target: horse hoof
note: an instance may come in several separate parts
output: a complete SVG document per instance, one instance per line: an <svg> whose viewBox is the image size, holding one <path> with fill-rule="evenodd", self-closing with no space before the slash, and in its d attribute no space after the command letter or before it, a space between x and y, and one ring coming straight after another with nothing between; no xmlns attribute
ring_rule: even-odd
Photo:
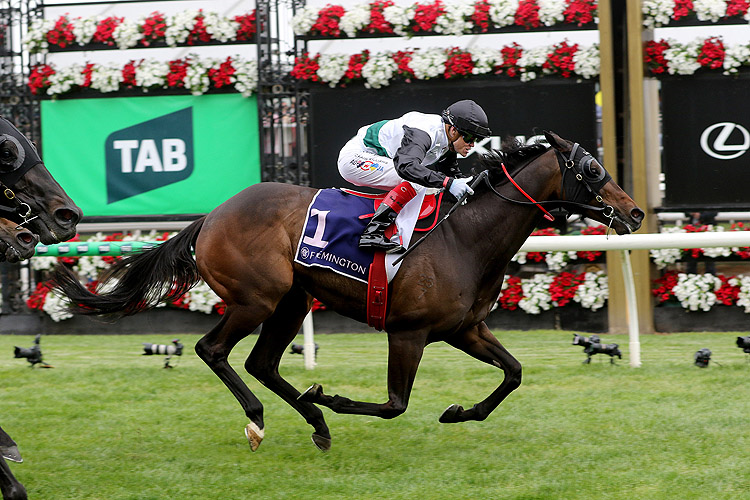
<svg viewBox="0 0 750 500"><path fill-rule="evenodd" d="M245 429L245 434L250 446L251 451L255 452L260 445L264 437L264 429L260 429L254 422L250 422Z"/></svg>
<svg viewBox="0 0 750 500"><path fill-rule="evenodd" d="M312 436L312 440L316 447L320 450L325 452L330 450L331 446L331 438L327 438L313 432Z"/></svg>
<svg viewBox="0 0 750 500"><path fill-rule="evenodd" d="M23 460L17 447L17 446L13 445L13 446L4 447L0 447L0 452L2 452L2 457L8 460L15 462L21 463Z"/></svg>
<svg viewBox="0 0 750 500"><path fill-rule="evenodd" d="M457 417L459 413L463 411L463 409L460 405L452 404L447 408L440 417L439 420L440 423L456 423L459 421Z"/></svg>
<svg viewBox="0 0 750 500"><path fill-rule="evenodd" d="M298 401L314 403L323 392L323 387L319 384L316 383L312 385L298 397Z"/></svg>

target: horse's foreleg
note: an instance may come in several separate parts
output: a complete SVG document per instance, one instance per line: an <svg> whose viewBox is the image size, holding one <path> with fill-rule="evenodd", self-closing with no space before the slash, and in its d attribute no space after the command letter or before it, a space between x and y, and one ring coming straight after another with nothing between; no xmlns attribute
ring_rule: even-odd
<svg viewBox="0 0 750 500"><path fill-rule="evenodd" d="M484 362L502 369L504 373L504 380L496 390L484 400L466 411L459 405L451 405L441 416L439 421L443 423L453 423L471 420L483 420L514 390L520 386L522 371L521 364L508 352L491 332L484 322L474 327L458 334L445 341L451 345Z"/></svg>
<svg viewBox="0 0 750 500"><path fill-rule="evenodd" d="M5 458L12 461L17 462L21 462L23 461L19 452L16 444L10 436L0 427L0 454Z"/></svg>
<svg viewBox="0 0 750 500"><path fill-rule="evenodd" d="M245 383L228 363L228 355L237 343L251 333L261 322L244 308L238 306L228 307L217 326L210 332L199 340L195 347L196 353L222 381L239 402L251 422L246 428L246 432L252 451L256 450L262 440L264 427L263 416L263 405L250 390Z"/></svg>
<svg viewBox="0 0 750 500"><path fill-rule="evenodd" d="M355 401L338 395L330 396L323 393L322 385L315 384L299 397L300 400L320 404L329 408L336 413L366 415L389 419L400 415L405 412L419 363L423 353L427 335L423 333L389 333L388 384L389 400L383 404Z"/></svg>
<svg viewBox="0 0 750 500"><path fill-rule="evenodd" d="M312 436L313 443L323 451L330 449L331 443L330 433L321 410L313 404L297 400L301 393L279 375L278 368L284 352L298 332L310 307L312 297L299 287L291 289L278 305L273 315L264 322L258 339L245 364L246 370L255 377L267 388L276 394L298 411L315 430Z"/></svg>
<svg viewBox="0 0 750 500"><path fill-rule="evenodd" d="M9 467L4 458L0 455L0 491L4 500L27 500L27 494L24 487L13 475Z"/></svg>

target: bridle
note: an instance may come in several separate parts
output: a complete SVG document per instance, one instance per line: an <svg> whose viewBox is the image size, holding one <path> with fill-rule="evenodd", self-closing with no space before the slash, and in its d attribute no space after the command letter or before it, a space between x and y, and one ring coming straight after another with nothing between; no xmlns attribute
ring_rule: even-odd
<svg viewBox="0 0 750 500"><path fill-rule="evenodd" d="M6 199L12 204L12 206L8 206L0 204L0 217L11 220L12 217L17 216L21 218L22 222L18 223L16 229L20 229L21 227L37 218L39 216L31 214L31 207L26 203L19 200L13 190L0 181L0 190L2 190L3 196Z"/></svg>
<svg viewBox="0 0 750 500"><path fill-rule="evenodd" d="M612 178L601 164L596 174L592 168L595 161L593 156L576 142L571 149L569 158L565 158L563 153L555 150L558 161L562 174L561 186L567 198L571 199L573 203L580 207L585 207L589 210L601 211L603 216L611 219L615 218L615 210L612 206L605 204L599 192ZM588 192L587 199L593 198L603 207L594 207L574 201L580 194ZM573 174L577 183L565 185L565 178L568 173Z"/></svg>
<svg viewBox="0 0 750 500"><path fill-rule="evenodd" d="M20 217L23 221L19 223L19 228L37 218L36 214L32 216L30 204L20 201L12 188L31 168L42 163L35 146L7 120L0 116L0 147L7 142L14 144L18 155L12 162L0 160L0 189L1 195L0 200L9 202L9 205L0 202L0 217L11 219Z"/></svg>
<svg viewBox="0 0 750 500"><path fill-rule="evenodd" d="M497 191L490 181L488 175L484 176L485 183L493 193L504 200L515 204L526 205L536 205L546 213L542 206L550 206L554 208L568 208L578 212L587 210L597 212L601 212L603 217L608 218L610 227L616 216L614 207L603 202L603 198L599 193L603 186L610 181L611 177L603 166L598 165L600 172L596 173L592 168L595 158L576 142L572 148L567 159L562 151L555 150L556 157L561 171L561 189L568 200L553 200L537 202L528 195L515 183L503 164L502 167L508 178L530 201L516 200L508 197ZM602 206L594 206L579 200L589 200L592 198ZM568 174L573 175L575 182L566 182Z"/></svg>

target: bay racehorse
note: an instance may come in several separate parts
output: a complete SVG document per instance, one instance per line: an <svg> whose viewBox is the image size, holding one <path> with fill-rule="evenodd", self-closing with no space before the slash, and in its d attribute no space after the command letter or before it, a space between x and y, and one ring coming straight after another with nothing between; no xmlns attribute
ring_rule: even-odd
<svg viewBox="0 0 750 500"><path fill-rule="evenodd" d="M502 382L487 398L468 409L452 404L438 420L445 423L485 419L521 382L521 366L483 323L499 296L507 265L541 219L543 204L565 206L610 226L618 233L629 233L640 228L644 213L589 153L579 146L550 132L544 134L551 147L540 144L507 148L503 152L485 156L488 183L477 185L474 196L407 257L390 285L390 304L384 325L388 337L387 402L381 403L355 401L339 395L329 396L317 383L302 394L279 375L278 369L283 353L298 331L315 297L340 314L365 322L367 285L326 270L293 262L307 209L317 190L288 184L260 183L244 190L155 249L123 259L103 278L106 291L96 295L88 291L71 272L60 267L55 278L57 288L70 298L73 309L84 314L129 315L153 307L156 303L180 296L202 278L228 305L217 326L197 342L195 350L237 398L250 421L244 430L254 451L264 437L263 406L230 365L227 358L235 345L262 324L259 336L245 364L245 369L299 412L314 429L313 441L322 451L331 447L331 435L318 404L337 412L392 418L405 412L424 346L441 340L505 372ZM520 187L539 204L528 201L520 193Z"/></svg>
<svg viewBox="0 0 750 500"><path fill-rule="evenodd" d="M0 218L0 261L7 261L12 263L27 259L34 255L36 245L39 241L39 236L15 222Z"/></svg>

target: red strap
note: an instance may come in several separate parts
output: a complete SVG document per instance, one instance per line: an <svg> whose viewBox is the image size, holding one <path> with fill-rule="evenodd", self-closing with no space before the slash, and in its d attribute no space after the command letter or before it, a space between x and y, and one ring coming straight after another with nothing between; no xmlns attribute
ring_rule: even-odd
<svg viewBox="0 0 750 500"><path fill-rule="evenodd" d="M502 168L507 177L514 186L529 200L533 203L537 205L540 210L545 213L544 217L551 222L555 220L553 216L544 208L522 189L514 180L508 173L504 163L501 163Z"/></svg>
<svg viewBox="0 0 750 500"><path fill-rule="evenodd" d="M388 286L385 265L385 251L379 251L374 253L374 258L369 270L368 281L367 308L367 320L369 325L379 330L384 329L388 295Z"/></svg>

